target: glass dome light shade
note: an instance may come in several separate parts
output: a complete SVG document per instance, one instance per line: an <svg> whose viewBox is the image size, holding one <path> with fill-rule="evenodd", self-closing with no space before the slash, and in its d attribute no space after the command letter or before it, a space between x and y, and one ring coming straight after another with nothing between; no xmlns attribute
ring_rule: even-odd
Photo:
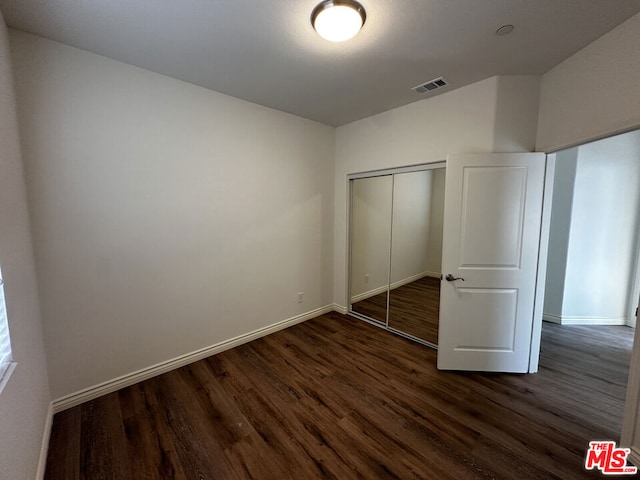
<svg viewBox="0 0 640 480"><path fill-rule="evenodd" d="M329 1L321 2L314 10L312 14L312 24L317 33L322 37L333 42L340 42L345 41L353 37L359 32L363 25L366 17L365 16L364 8L357 2L345 1Z"/></svg>

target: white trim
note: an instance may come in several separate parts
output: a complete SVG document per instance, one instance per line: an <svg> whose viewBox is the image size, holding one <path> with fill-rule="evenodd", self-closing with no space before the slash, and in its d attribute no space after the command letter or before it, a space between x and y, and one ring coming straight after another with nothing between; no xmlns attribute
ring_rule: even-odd
<svg viewBox="0 0 640 480"><path fill-rule="evenodd" d="M385 292L388 290L388 285L384 284L383 286L367 291L357 295L353 296L350 303L353 304L358 302L372 297Z"/></svg>
<svg viewBox="0 0 640 480"><path fill-rule="evenodd" d="M561 325L613 325L626 326L627 318L625 317L612 317L608 318L589 317L579 317L563 316Z"/></svg>
<svg viewBox="0 0 640 480"><path fill-rule="evenodd" d="M553 314L543 313L542 319L545 321L558 324L562 324L562 317Z"/></svg>
<svg viewBox="0 0 640 480"><path fill-rule="evenodd" d="M12 374L16 367L17 363L15 362L11 362L7 364L5 368L4 364L1 372L0 370L0 394L7 384Z"/></svg>
<svg viewBox="0 0 640 480"><path fill-rule="evenodd" d="M36 480L43 480L45 476L46 465L53 419L54 412L53 407L53 403L50 402L46 418L45 423L41 445L41 449L38 464L37 472L36 476Z"/></svg>
<svg viewBox="0 0 640 480"><path fill-rule="evenodd" d="M638 247L640 247L640 241L636 240L635 249L635 254L633 276L629 286L629 296L627 310L628 319L627 320L627 325L633 328L636 328L636 309L639 305L637 295L640 289L640 251ZM636 226L640 223L636 219Z"/></svg>
<svg viewBox="0 0 640 480"><path fill-rule="evenodd" d="M425 277L437 278L441 278L441 273L437 272L426 271L421 273L420 273L395 282L390 285L390 289L393 290L400 287L421 279ZM356 303L384 292L388 289L386 284L381 287L359 294L355 296L351 299L351 304Z"/></svg>
<svg viewBox="0 0 640 480"><path fill-rule="evenodd" d="M539 366L539 359L541 347L541 342L545 289L546 291L546 280L549 240L550 234L552 205L553 201L553 190L555 178L555 174L556 154L546 155L545 170L545 174L541 220L537 271L534 302L528 373L537 373Z"/></svg>
<svg viewBox="0 0 640 480"><path fill-rule="evenodd" d="M390 285L391 290L393 290L400 287L426 277L438 278L442 277L440 273L428 271L423 272L395 282Z"/></svg>
<svg viewBox="0 0 640 480"><path fill-rule="evenodd" d="M634 333L634 340L631 355L629 372L627 384L627 389L624 407L620 442L620 446L631 448L630 458L631 462L636 466L640 465L640 453L637 448L638 440L636 437L638 419L639 407L638 401L640 397L640 368L638 368L640 357L640 334Z"/></svg>
<svg viewBox="0 0 640 480"><path fill-rule="evenodd" d="M333 307L333 311L346 315L348 314L348 308L344 306L339 305L334 303L332 306Z"/></svg>
<svg viewBox="0 0 640 480"><path fill-rule="evenodd" d="M418 164L402 167L394 167L385 169L370 171L352 173L347 175L348 180L352 180L364 178L368 178L382 176L386 176L405 173L410 173L420 171L424 171L442 168L446 168L446 160L439 160L434 162Z"/></svg>
<svg viewBox="0 0 640 480"><path fill-rule="evenodd" d="M559 316L547 313L543 313L543 320L563 325L611 325L626 326L628 321L627 317L600 317L578 316Z"/></svg>
<svg viewBox="0 0 640 480"><path fill-rule="evenodd" d="M392 282L391 280L393 267L392 263L393 257L392 253L394 244L394 215L395 207L394 209L395 197L395 181L396 177L395 174L391 176L391 206L390 213L389 236L388 264L387 277L387 283L390 291ZM385 323L388 329L389 326L390 306L390 294L387 292L386 301Z"/></svg>
<svg viewBox="0 0 640 480"><path fill-rule="evenodd" d="M352 217L353 195L353 182L349 179L347 174L346 189L347 187L346 197L347 201L346 210L346 254L343 274L345 279L344 290L345 295L344 299L348 306L347 311L349 311L352 303L350 300L351 296L351 281L352 259L352 248L351 248L353 229L352 225L353 221ZM334 275L334 284L336 279Z"/></svg>
<svg viewBox="0 0 640 480"><path fill-rule="evenodd" d="M331 304L290 318L256 330L174 358L98 384L54 400L53 405L53 412L57 413L80 404L145 380L181 367L243 344L324 314L334 310L334 306Z"/></svg>
<svg viewBox="0 0 640 480"><path fill-rule="evenodd" d="M425 277L429 277L434 278L441 279L443 278L443 274L439 272L426 271L425 273Z"/></svg>

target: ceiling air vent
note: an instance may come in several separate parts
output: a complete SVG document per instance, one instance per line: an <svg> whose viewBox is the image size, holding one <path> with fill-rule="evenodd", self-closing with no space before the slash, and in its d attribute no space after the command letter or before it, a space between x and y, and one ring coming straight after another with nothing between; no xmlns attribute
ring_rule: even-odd
<svg viewBox="0 0 640 480"><path fill-rule="evenodd" d="M437 89L445 86L449 83L442 77L437 78L432 80L428 82L412 88L415 92L419 93L423 93Z"/></svg>

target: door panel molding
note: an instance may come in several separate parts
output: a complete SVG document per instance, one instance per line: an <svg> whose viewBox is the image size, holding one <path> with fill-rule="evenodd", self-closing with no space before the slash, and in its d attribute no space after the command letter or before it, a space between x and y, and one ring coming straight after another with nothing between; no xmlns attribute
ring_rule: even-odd
<svg viewBox="0 0 640 480"><path fill-rule="evenodd" d="M445 214L443 260L443 273L465 280L443 282L441 292L440 328L438 362L438 369L526 373L529 369L536 286L546 159L543 153L517 153L513 154L459 154L448 156L445 196Z"/></svg>

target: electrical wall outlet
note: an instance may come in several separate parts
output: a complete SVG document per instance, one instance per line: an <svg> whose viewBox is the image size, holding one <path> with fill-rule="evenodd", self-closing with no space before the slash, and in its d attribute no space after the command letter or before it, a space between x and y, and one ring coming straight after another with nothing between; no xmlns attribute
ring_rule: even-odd
<svg viewBox="0 0 640 480"><path fill-rule="evenodd" d="M365 275L364 278L364 283L367 284L369 283L369 275Z"/></svg>
<svg viewBox="0 0 640 480"><path fill-rule="evenodd" d="M298 292L297 297L298 304L299 303L303 303L304 299L304 292Z"/></svg>

